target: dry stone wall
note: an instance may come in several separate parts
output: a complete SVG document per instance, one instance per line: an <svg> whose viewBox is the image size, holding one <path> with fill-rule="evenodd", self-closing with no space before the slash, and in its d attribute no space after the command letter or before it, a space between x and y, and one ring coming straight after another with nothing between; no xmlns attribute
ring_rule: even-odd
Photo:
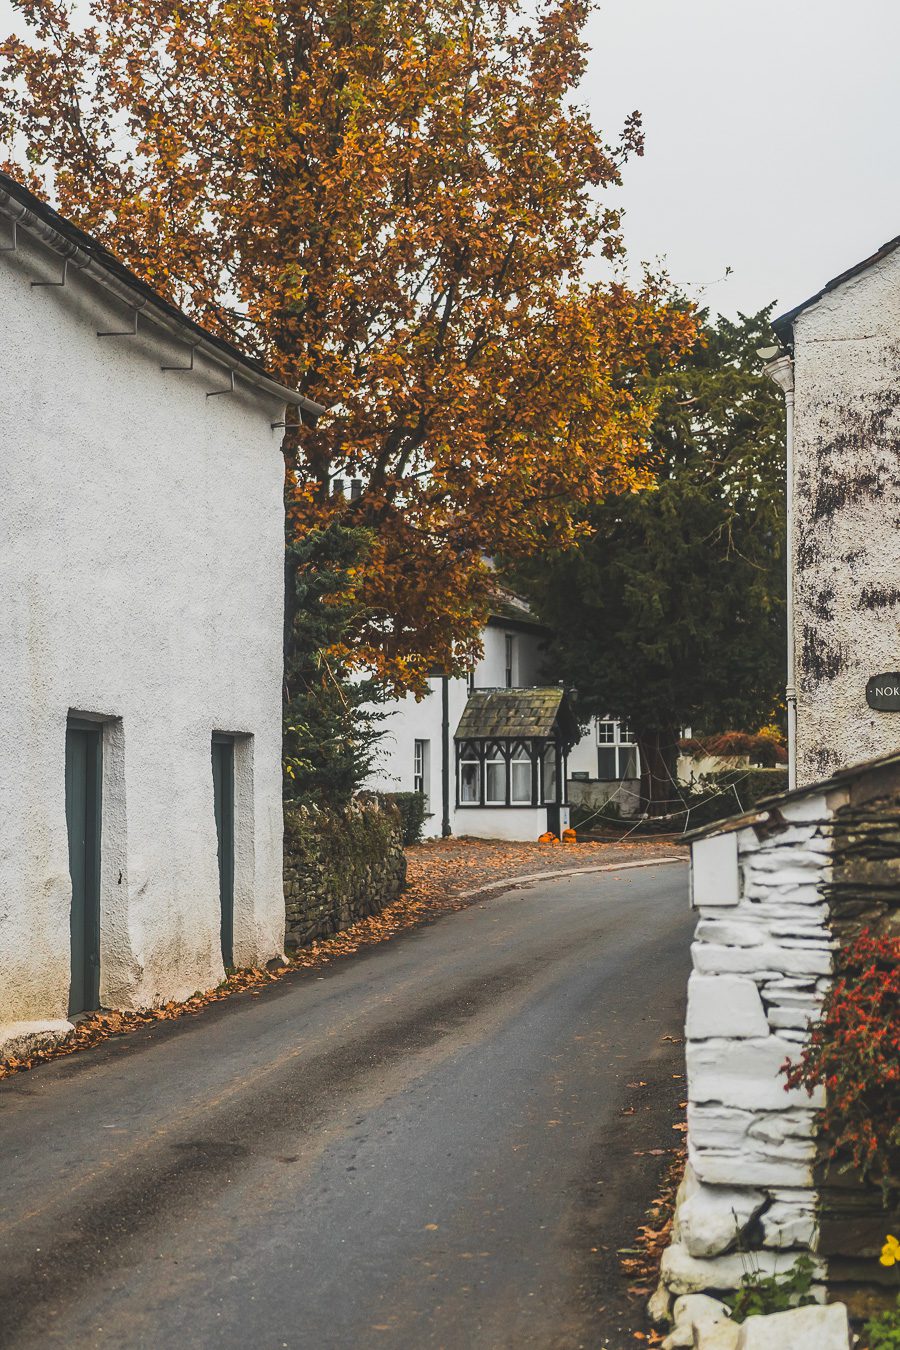
<svg viewBox="0 0 900 1350"><path fill-rule="evenodd" d="M294 948L341 930L361 918L377 913L397 898L405 885L406 860L402 845L400 816L396 808L369 801L353 803L341 813L301 806L285 810L284 883L286 918L286 944Z"/></svg>
<svg viewBox="0 0 900 1350"><path fill-rule="evenodd" d="M786 1092L781 1068L788 1058L797 1059L830 983L833 947L825 891L831 872L832 814L841 799L823 794L794 800L760 818L761 823L699 840L694 844L694 903L699 913L689 985L686 1036L689 1165L680 1197L673 1244L664 1257L663 1276L672 1293L736 1288L746 1271L748 1250L757 1269L772 1273L791 1267L800 1251L816 1247L816 1111L823 1102L801 1089Z"/></svg>

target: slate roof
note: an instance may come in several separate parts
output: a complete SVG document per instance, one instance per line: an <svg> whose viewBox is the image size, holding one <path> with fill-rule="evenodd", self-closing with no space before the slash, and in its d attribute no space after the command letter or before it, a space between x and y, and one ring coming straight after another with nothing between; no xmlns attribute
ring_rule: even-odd
<svg viewBox="0 0 900 1350"><path fill-rule="evenodd" d="M785 345L789 345L793 338L793 322L802 312L847 281L852 279L896 250L900 245L900 235L888 241L872 254L829 281L811 297L772 321L772 327L781 342Z"/></svg>
<svg viewBox="0 0 900 1350"><path fill-rule="evenodd" d="M564 688L557 687L478 689L471 691L455 734L456 740L530 738L551 738L559 728L565 742L571 745L577 737L577 726Z"/></svg>

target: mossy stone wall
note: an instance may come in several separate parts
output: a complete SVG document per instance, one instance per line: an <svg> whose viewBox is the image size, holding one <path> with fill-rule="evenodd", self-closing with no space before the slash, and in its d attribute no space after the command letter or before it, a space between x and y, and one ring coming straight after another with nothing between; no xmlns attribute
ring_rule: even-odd
<svg viewBox="0 0 900 1350"><path fill-rule="evenodd" d="M311 807L290 807L285 809L284 862L284 888L286 912L286 946L297 947L344 929L362 917L377 913L397 898L405 885L406 861L402 846L400 817L395 808L373 801L353 802L344 812Z"/></svg>

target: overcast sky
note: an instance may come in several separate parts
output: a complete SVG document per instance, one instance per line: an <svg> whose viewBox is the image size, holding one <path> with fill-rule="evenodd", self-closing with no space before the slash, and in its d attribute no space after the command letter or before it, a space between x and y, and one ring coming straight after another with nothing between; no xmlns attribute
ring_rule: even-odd
<svg viewBox="0 0 900 1350"><path fill-rule="evenodd" d="M593 52L584 91L598 124L614 138L628 113L639 108L645 120L646 156L627 165L624 188L614 198L626 207L625 239L634 261L663 259L673 279L691 295L726 313L756 310L774 299L783 310L813 293L828 279L869 254L900 230L900 1L890 0L602 0L588 30ZM9 0L0 0L0 32L12 27Z"/></svg>
<svg viewBox="0 0 900 1350"><path fill-rule="evenodd" d="M692 294L724 313L752 312L774 299L782 311L809 296L828 280L900 233L900 3L896 0L602 0L589 32L593 51L585 92L598 124L612 133L633 108L643 112L647 145L644 159L630 162L620 198L626 209L625 241L636 259L665 258L671 276ZM718 281L730 265L733 275Z"/></svg>

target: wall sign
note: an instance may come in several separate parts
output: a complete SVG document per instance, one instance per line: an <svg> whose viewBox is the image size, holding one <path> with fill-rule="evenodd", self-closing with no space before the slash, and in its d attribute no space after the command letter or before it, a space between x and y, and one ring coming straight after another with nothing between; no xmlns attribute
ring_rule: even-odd
<svg viewBox="0 0 900 1350"><path fill-rule="evenodd" d="M875 710L884 711L900 711L900 672L892 672L874 676L869 679L866 688L866 697L868 705Z"/></svg>

